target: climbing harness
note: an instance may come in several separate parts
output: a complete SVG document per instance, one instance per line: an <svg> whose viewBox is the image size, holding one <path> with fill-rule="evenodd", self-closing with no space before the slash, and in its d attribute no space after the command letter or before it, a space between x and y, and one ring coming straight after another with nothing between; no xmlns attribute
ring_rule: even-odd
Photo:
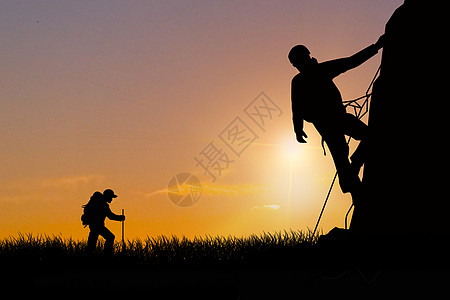
<svg viewBox="0 0 450 300"><path fill-rule="evenodd" d="M369 110L369 100L372 94L371 89L372 91L373 85L379 74L381 67L381 63L375 74L366 91L365 95L355 99L351 100L343 101L344 107L347 108L353 108L353 112L355 116L359 119L363 118L367 114ZM330 196L333 187L336 180L338 174L336 172L333 178L320 213L312 234L311 237L311 241L313 240L317 229ZM354 206L353 202L350 207L345 216L345 229L348 229L347 224L347 219L350 212ZM351 140L350 136L346 144L349 144ZM323 145L323 139L322 142L322 146L325 152Z"/></svg>

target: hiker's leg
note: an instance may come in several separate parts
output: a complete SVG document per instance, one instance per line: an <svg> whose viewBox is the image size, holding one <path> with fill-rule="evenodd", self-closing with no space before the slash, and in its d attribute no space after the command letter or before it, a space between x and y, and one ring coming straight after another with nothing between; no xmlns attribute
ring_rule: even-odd
<svg viewBox="0 0 450 300"><path fill-rule="evenodd" d="M93 226L89 226L90 228L90 232L88 238L87 248L88 254L92 254L93 253L95 249L99 234L98 233Z"/></svg>
<svg viewBox="0 0 450 300"><path fill-rule="evenodd" d="M351 160L351 166L352 172L358 175L360 171L360 170L363 165L365 161L366 145L365 147L366 143L363 139L360 143L356 149L353 153L350 158Z"/></svg>
<svg viewBox="0 0 450 300"><path fill-rule="evenodd" d="M113 233L105 227L103 226L104 227L100 230L99 234L105 239L104 250L105 255L112 255L114 242L115 237Z"/></svg>
<svg viewBox="0 0 450 300"><path fill-rule="evenodd" d="M356 140L360 140L361 141L357 148L351 156L350 158L352 162L352 168L354 173L358 174L360 169L364 163L365 159L365 150L366 144L365 139L367 135L368 130L368 126L363 122L354 116L350 114L346 114L344 125L345 134L351 137Z"/></svg>
<svg viewBox="0 0 450 300"><path fill-rule="evenodd" d="M348 158L349 150L344 134L339 134L331 134L324 137L325 142L326 142L334 161L335 165L339 178L339 182L343 193L351 192L354 188L355 185L360 183L359 178L356 176L352 175L350 168L350 163Z"/></svg>
<svg viewBox="0 0 450 300"><path fill-rule="evenodd" d="M345 134L352 137L353 139L362 141L366 137L368 129L368 127L365 123L360 120L355 116L351 114L347 113L344 118L343 121L343 127Z"/></svg>

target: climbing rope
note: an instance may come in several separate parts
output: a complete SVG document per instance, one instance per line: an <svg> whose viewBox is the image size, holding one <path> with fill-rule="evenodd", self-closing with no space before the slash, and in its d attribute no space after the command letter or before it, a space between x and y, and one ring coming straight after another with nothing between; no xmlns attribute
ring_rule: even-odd
<svg viewBox="0 0 450 300"><path fill-rule="evenodd" d="M371 92L373 85L379 74L381 67L381 63L377 70L364 95L355 99L344 101L343 102L345 108L353 108L354 115L359 119L361 119L368 113L369 109L369 100L372 94ZM311 237L311 241L313 240L324 211L330 196L333 187L336 180L338 174L336 172L333 178L320 213L312 234ZM347 229L347 219L350 212L354 206L352 202L350 207L345 216L345 229ZM351 140L350 136L346 144L349 144Z"/></svg>

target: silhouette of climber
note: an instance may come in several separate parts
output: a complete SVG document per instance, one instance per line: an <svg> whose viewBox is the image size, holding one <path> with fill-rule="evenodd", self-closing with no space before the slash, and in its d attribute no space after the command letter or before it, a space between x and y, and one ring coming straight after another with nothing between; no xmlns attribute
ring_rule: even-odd
<svg viewBox="0 0 450 300"><path fill-rule="evenodd" d="M117 215L112 212L109 206L113 199L117 197L111 189L106 189L103 194L97 191L91 197L88 203L83 206L84 210L84 216L83 224L89 225L90 231L88 238L88 253L92 254L96 246L99 234L105 239L104 248L104 253L109 256L112 255L115 236L112 232L105 227L105 219L107 216L110 220L121 221L125 221L125 216L121 215Z"/></svg>
<svg viewBox="0 0 450 300"><path fill-rule="evenodd" d="M291 95L294 129L298 143L306 143L307 134L302 130L304 121L312 123L330 150L338 173L340 186L344 193L351 192L354 204L361 182L358 176L359 171L364 162L363 152L364 143L363 141L367 131L367 125L345 110L340 92L332 80L343 73L360 65L372 57L382 48L384 39L382 35L376 43L349 57L318 63L316 59L310 56L309 50L303 45L294 46L290 51L288 57L292 65L300 71L292 80ZM351 157L352 164L349 160L349 148L344 135L348 135L357 140L361 140L360 145Z"/></svg>

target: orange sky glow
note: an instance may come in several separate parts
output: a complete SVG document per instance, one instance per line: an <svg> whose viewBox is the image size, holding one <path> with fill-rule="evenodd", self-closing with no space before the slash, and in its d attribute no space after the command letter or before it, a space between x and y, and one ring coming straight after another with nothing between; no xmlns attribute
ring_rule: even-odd
<svg viewBox="0 0 450 300"><path fill-rule="evenodd" d="M324 156L319 137L312 125L305 125L309 143L301 145L295 142L290 109L290 82L296 71L287 61L287 53L295 44L305 44L319 61L351 55L376 41L394 10L402 4L402 0L332 0L316 1L299 0L295 1L37 1L24 2L12 1L0 3L0 58L1 94L0 111L0 161L2 168L0 175L0 238L26 233L59 234L65 237L87 238L88 230L81 225L82 207L94 192L110 188L120 196L110 204L115 213L126 210L125 234L128 239L171 234L180 236L231 235L243 236L283 230L302 230L313 229L335 171L331 156ZM363 96L382 58L380 53L363 65L335 79L345 100ZM185 207L177 206L170 198L169 181L179 173L191 173L201 182L201 192L193 205ZM336 184L320 225L324 233L335 226L343 227L345 214L351 203L350 195L343 195ZM251 114L254 105L266 101L266 117L260 118ZM207 173L198 161L205 163L212 151L219 151ZM120 239L120 222L107 221L107 227ZM237 136L231 148L229 143L243 127L247 134Z"/></svg>

